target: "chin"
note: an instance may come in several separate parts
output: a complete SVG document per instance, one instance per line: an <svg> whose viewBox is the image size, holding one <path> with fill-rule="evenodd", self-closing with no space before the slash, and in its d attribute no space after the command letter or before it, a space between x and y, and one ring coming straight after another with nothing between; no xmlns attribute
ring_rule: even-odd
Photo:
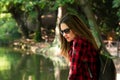
<svg viewBox="0 0 120 80"><path fill-rule="evenodd" d="M67 40L67 42L71 42L73 40Z"/></svg>

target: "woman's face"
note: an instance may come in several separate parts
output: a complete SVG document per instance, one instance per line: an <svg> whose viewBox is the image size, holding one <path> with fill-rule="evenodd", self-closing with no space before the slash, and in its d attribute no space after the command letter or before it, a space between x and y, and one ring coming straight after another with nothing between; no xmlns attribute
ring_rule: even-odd
<svg viewBox="0 0 120 80"><path fill-rule="evenodd" d="M60 27L61 31L61 33L63 36L67 41L68 42L72 42L70 41L74 40L75 36L76 37L74 32L64 23L61 23Z"/></svg>

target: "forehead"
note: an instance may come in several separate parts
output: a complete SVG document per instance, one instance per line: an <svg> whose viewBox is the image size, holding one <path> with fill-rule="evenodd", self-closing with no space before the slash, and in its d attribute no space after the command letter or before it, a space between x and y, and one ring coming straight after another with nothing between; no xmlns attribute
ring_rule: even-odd
<svg viewBox="0 0 120 80"><path fill-rule="evenodd" d="M63 30L70 27L67 26L67 24L63 23L62 22L60 26L61 30Z"/></svg>

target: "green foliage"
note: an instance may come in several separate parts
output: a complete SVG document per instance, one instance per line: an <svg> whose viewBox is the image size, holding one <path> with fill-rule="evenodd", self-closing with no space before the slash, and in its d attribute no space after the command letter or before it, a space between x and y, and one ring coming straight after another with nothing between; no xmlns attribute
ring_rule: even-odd
<svg viewBox="0 0 120 80"><path fill-rule="evenodd" d="M0 34L0 40L4 41L7 40L12 40L16 38L19 38L20 37L20 33L18 32L18 28L15 21L13 21L15 20L10 17L10 14L5 15L6 14L2 14L4 15L6 16L2 16L0 19L0 32L1 36Z"/></svg>
<svg viewBox="0 0 120 80"><path fill-rule="evenodd" d="M59 6L67 5L69 4L71 5L72 3L72 6L68 6L66 7L69 12L72 12L76 14L78 12L75 10L79 9L77 7L79 6L80 7L78 4L80 3L77 0L0 0L0 13L4 13L5 14L10 12L8 11L11 6L14 5L14 7L18 8L18 11L21 10L21 15L24 14L25 12L26 16L25 18L28 19L29 23L33 22L34 25L36 23L34 23L37 18L38 13L35 13L36 5L38 5L36 6L40 8L38 9L42 9L41 13L43 13L43 11L48 11L46 12L50 11L57 10ZM120 0L90 0L89 2L92 7L92 9L94 13L94 14L97 18L96 19L99 26L101 26L101 31L107 32L105 31L110 30L114 27L115 29L118 27L117 24L118 20L120 20L120 8L119 10L120 4ZM1 25L4 26L17 26L15 22L12 21L12 22L7 21L8 23L3 25L3 23L6 23L6 20L7 19L9 18L3 18L2 19L0 22L0 27ZM86 19L82 16L80 15L84 20L87 23ZM15 33L15 30L14 32L10 31L8 32L11 33ZM77 9L73 9L73 8L77 8ZM76 6L77 3L78 6ZM6 17L8 17L7 14ZM15 11L17 11L16 9ZM75 2L76 1L76 4ZM19 5L21 6L18 6ZM23 10L23 13L22 12Z"/></svg>
<svg viewBox="0 0 120 80"><path fill-rule="evenodd" d="M120 20L120 0L114 0L113 3L113 8L117 8L118 10L117 9L117 14L116 14L119 18L119 22Z"/></svg>
<svg viewBox="0 0 120 80"><path fill-rule="evenodd" d="M118 40L120 36L120 29L119 26L116 30L117 38Z"/></svg>
<svg viewBox="0 0 120 80"><path fill-rule="evenodd" d="M72 4L74 1L75 0L63 0L65 1L61 0L56 0L56 5L60 6L64 5L68 3Z"/></svg>
<svg viewBox="0 0 120 80"><path fill-rule="evenodd" d="M117 13L116 14L118 17L118 24L116 30L115 28L116 34L117 41L120 37L120 0L114 0L113 3L113 8L117 8Z"/></svg>
<svg viewBox="0 0 120 80"><path fill-rule="evenodd" d="M92 2L90 4L92 7L93 12L96 18L97 24L99 25L102 32L105 33L106 36L108 31L109 32L113 30L114 28L114 30L118 27L119 13L119 9L120 8L116 7L119 3L120 1L118 0L92 0Z"/></svg>
<svg viewBox="0 0 120 80"><path fill-rule="evenodd" d="M40 42L41 40L41 35L40 31L36 31L36 34L34 38L36 42Z"/></svg>
<svg viewBox="0 0 120 80"><path fill-rule="evenodd" d="M113 0L113 8L120 7L120 0Z"/></svg>
<svg viewBox="0 0 120 80"><path fill-rule="evenodd" d="M11 3L15 5L18 4L22 4L22 9L26 11L31 11L34 7L36 5L40 5L38 6L42 9L45 9L47 7L52 10L52 9L56 9L60 6L65 5L66 3L70 3L71 4L75 1L73 0L1 0L0 2L2 9L4 7L5 8L4 11L5 9L8 10L6 9L7 7L7 6L11 4ZM17 7L17 6L16 5L16 7Z"/></svg>
<svg viewBox="0 0 120 80"><path fill-rule="evenodd" d="M109 32L111 30L110 27L107 27L107 24L104 23L100 28L100 31L105 34L107 34L107 32Z"/></svg>

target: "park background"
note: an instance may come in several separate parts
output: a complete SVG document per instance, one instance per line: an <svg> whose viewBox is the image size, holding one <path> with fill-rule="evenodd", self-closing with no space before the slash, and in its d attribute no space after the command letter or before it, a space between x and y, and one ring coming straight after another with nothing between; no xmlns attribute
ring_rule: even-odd
<svg viewBox="0 0 120 80"><path fill-rule="evenodd" d="M58 28L58 24L62 16L66 14L68 12L79 15L80 18L87 24L95 38L97 43L99 47L102 43L102 45L105 46L103 52L106 54L110 54L113 58L117 72L117 75L120 75L120 64L119 60L120 53L119 55L120 48L119 44L120 38L120 1L118 0L1 0L0 3L0 80L67 80L68 72L68 68L67 63L64 58L60 55L59 34ZM118 78L120 76L117 76L117 80Z"/></svg>

